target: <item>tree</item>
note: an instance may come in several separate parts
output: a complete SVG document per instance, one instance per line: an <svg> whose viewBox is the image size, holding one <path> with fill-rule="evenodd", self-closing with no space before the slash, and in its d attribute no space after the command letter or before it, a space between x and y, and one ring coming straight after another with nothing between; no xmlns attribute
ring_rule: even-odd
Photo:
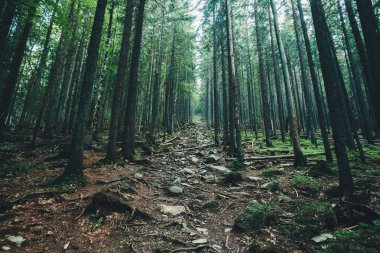
<svg viewBox="0 0 380 253"><path fill-rule="evenodd" d="M90 99L87 99L91 96L94 82L96 68L98 60L100 41L101 43L102 30L107 2L107 0L98 0L91 35L90 41L88 46L86 63L83 80L81 87L81 90L79 104L74 130L72 136L70 152L68 163L63 174L59 179L60 180L72 179L80 181L84 181L83 166L83 158L85 135L86 127L90 114Z"/></svg>
<svg viewBox="0 0 380 253"><path fill-rule="evenodd" d="M344 196L350 199L353 193L353 183L347 155L345 136L343 129L345 128L344 124L344 109L341 96L339 93L340 87L339 75L333 52L331 41L332 41L330 33L327 24L326 19L322 5L321 0L311 0L310 3L316 36L321 66L328 103L335 147L335 153L337 158L339 173L339 187Z"/></svg>
<svg viewBox="0 0 380 253"><path fill-rule="evenodd" d="M123 157L131 161L135 160L134 159L134 151L135 129L135 124L137 101L138 75L141 47L144 17L145 3L147 2L144 0L140 0L138 10L137 17L135 23L135 35L130 68L129 81L127 101L127 108L126 113L124 134L123 149Z"/></svg>

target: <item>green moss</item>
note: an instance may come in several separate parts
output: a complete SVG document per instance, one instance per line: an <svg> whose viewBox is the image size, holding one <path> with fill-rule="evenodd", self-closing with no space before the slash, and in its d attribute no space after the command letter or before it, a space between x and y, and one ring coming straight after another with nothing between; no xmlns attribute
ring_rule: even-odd
<svg viewBox="0 0 380 253"><path fill-rule="evenodd" d="M334 232L335 240L328 242L326 249L318 252L323 253L379 253L380 251L380 220L376 220L371 224L359 224L359 226L353 230L347 230L339 229Z"/></svg>
<svg viewBox="0 0 380 253"><path fill-rule="evenodd" d="M2 166L0 169L0 173L8 174L9 173L17 174L24 173L29 173L37 169L37 166L28 161L25 160L18 156L14 157L13 157L4 161Z"/></svg>
<svg viewBox="0 0 380 253"><path fill-rule="evenodd" d="M313 192L319 191L322 187L320 183L318 181L311 177L304 175L300 173L296 173L292 178L291 181L293 185L299 188L310 191L315 191Z"/></svg>
<svg viewBox="0 0 380 253"><path fill-rule="evenodd" d="M330 204L321 202L313 202L308 204L296 214L296 222L302 224L307 225L309 230L316 235L326 228L334 228L337 224L337 219L335 214Z"/></svg>
<svg viewBox="0 0 380 253"><path fill-rule="evenodd" d="M258 229L259 229L265 225L267 217L266 214L268 209L265 205L257 203L250 203L246 208L243 213L238 216L235 220L235 227L239 229L244 232L254 232Z"/></svg>
<svg viewBox="0 0 380 253"><path fill-rule="evenodd" d="M261 176L263 177L272 178L270 177L280 176L284 174L284 171L277 169L267 168L269 169L265 169L261 172Z"/></svg>
<svg viewBox="0 0 380 253"><path fill-rule="evenodd" d="M281 184L279 180L272 180L272 182L271 180L267 186L267 188L271 191L275 191L280 190L281 186Z"/></svg>

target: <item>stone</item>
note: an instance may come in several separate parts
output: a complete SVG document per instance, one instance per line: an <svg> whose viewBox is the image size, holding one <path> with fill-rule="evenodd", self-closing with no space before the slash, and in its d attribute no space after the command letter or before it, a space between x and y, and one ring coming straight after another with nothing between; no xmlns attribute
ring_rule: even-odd
<svg viewBox="0 0 380 253"><path fill-rule="evenodd" d="M11 242L12 243L14 243L17 247L21 247L24 241L26 241L23 237L19 236L14 236L10 235L12 236L7 236L7 240Z"/></svg>
<svg viewBox="0 0 380 253"><path fill-rule="evenodd" d="M143 174L141 173L136 173L134 174L135 178L142 179L143 178Z"/></svg>
<svg viewBox="0 0 380 253"><path fill-rule="evenodd" d="M256 182L264 180L260 177L248 176L247 178L252 181Z"/></svg>
<svg viewBox="0 0 380 253"><path fill-rule="evenodd" d="M225 228L224 231L226 233L230 233L232 230L232 228Z"/></svg>
<svg viewBox="0 0 380 253"><path fill-rule="evenodd" d="M211 155L207 157L205 161L205 163L209 164L216 163L220 160L220 157L215 155Z"/></svg>
<svg viewBox="0 0 380 253"><path fill-rule="evenodd" d="M195 174L195 170L187 168L185 168L181 171L184 172L186 174Z"/></svg>
<svg viewBox="0 0 380 253"><path fill-rule="evenodd" d="M162 205L159 205L159 208L162 213L167 214L174 216L176 216L182 213L184 213L186 212L186 208L183 206L169 206L164 204L160 204Z"/></svg>
<svg viewBox="0 0 380 253"><path fill-rule="evenodd" d="M169 188L169 190L170 194L178 196L176 195L179 195L183 193L183 188L177 186L173 186Z"/></svg>
<svg viewBox="0 0 380 253"><path fill-rule="evenodd" d="M243 181L242 174L237 172L230 172L223 178L222 183L224 184L235 185L241 183Z"/></svg>
<svg viewBox="0 0 380 253"><path fill-rule="evenodd" d="M204 244L208 242L207 239L196 239L198 240L193 240L192 243L195 244Z"/></svg>
<svg viewBox="0 0 380 253"><path fill-rule="evenodd" d="M316 243L321 243L327 240L332 239L335 237L331 234L329 233L325 233L323 234L322 234L318 236L313 237L312 240Z"/></svg>
<svg viewBox="0 0 380 253"><path fill-rule="evenodd" d="M207 202L203 205L204 210L205 209L215 209L220 207L220 206L219 202L215 200L212 200Z"/></svg>
<svg viewBox="0 0 380 253"><path fill-rule="evenodd" d="M175 184L181 184L182 180L181 182L181 178L177 178L172 182Z"/></svg>
<svg viewBox="0 0 380 253"><path fill-rule="evenodd" d="M261 189L267 189L270 183L268 183L270 182L266 183L260 186Z"/></svg>
<svg viewBox="0 0 380 253"><path fill-rule="evenodd" d="M3 246L0 248L4 251L9 251L11 248L7 246Z"/></svg>
<svg viewBox="0 0 380 253"><path fill-rule="evenodd" d="M258 203L250 203L245 209L243 213L238 216L235 220L235 227L244 232L254 232L258 229L262 228L265 225L267 216L266 215L267 210L266 206L263 205Z"/></svg>
<svg viewBox="0 0 380 253"><path fill-rule="evenodd" d="M208 167L210 168L217 171L225 173L230 173L231 171L231 170L223 166L219 166L211 165Z"/></svg>
<svg viewBox="0 0 380 253"><path fill-rule="evenodd" d="M198 232L203 234L207 236L208 234L208 229L204 228L196 228L196 229Z"/></svg>
<svg viewBox="0 0 380 253"><path fill-rule="evenodd" d="M196 157L192 156L190 159L191 163L195 164L199 163L199 159Z"/></svg>
<svg viewBox="0 0 380 253"><path fill-rule="evenodd" d="M207 183L214 183L216 180L215 176L210 174L211 175L208 175L202 176L202 179Z"/></svg>

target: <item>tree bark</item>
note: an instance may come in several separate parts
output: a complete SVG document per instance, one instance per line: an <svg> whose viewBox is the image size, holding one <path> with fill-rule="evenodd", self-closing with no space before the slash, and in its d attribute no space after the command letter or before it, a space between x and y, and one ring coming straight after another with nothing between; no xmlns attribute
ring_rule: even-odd
<svg viewBox="0 0 380 253"><path fill-rule="evenodd" d="M73 179L81 181L84 179L83 168L83 158L85 135L86 126L89 118L91 100L89 99L91 96L94 82L96 69L98 61L99 49L101 40L102 30L107 2L107 0L98 0L90 40L88 47L86 64L81 89L80 97L76 121L72 137L69 160L64 172L60 179Z"/></svg>

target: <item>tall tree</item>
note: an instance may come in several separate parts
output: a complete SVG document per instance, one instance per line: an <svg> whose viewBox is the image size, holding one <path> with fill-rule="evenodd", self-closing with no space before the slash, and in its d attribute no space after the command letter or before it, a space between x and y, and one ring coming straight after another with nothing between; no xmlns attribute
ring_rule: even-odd
<svg viewBox="0 0 380 253"><path fill-rule="evenodd" d="M294 163L296 166L301 165L305 165L307 161L301 149L298 130L297 129L297 121L295 105L294 98L292 95L292 89L290 81L289 71L287 58L285 54L285 51L281 36L279 27L278 20L277 10L275 5L274 0L270 0L274 22L275 31L277 40L278 47L280 52L280 56L285 85L285 88L287 92L287 102L289 114L290 134L292 139L293 149L294 154L295 158Z"/></svg>
<svg viewBox="0 0 380 253"><path fill-rule="evenodd" d="M133 161L134 159L134 151L135 129L136 110L137 104L138 73L139 69L139 65L141 49L142 34L143 30L144 14L146 0L140 0L139 3L138 11L135 23L135 31L134 42L131 61L129 78L129 82L126 113L124 134L123 149L123 156L127 159Z"/></svg>
<svg viewBox="0 0 380 253"><path fill-rule="evenodd" d="M120 115L122 93L122 89L124 86L125 78L127 70L128 56L130 42L132 22L133 10L133 0L128 0L125 11L124 25L124 29L123 33L118 67L114 89L112 109L109 136L107 152L106 159L114 162L117 158L117 154L116 152L117 146L118 126L118 122Z"/></svg>
<svg viewBox="0 0 380 253"><path fill-rule="evenodd" d="M17 81L19 76L20 68L25 54L27 43L33 24L39 2L39 0L34 0L29 8L28 13L22 33L16 47L15 52L12 58L10 65L10 69L8 75L5 80L4 85L4 89L2 93L0 104L0 138L4 134L6 126L6 120L9 115L10 110L14 93L16 88Z"/></svg>
<svg viewBox="0 0 380 253"><path fill-rule="evenodd" d="M86 64L82 83L79 103L75 126L73 131L69 158L68 163L63 174L59 179L62 180L71 179L80 181L84 181L83 166L83 156L86 127L90 114L90 106L91 100L89 99L91 96L94 82L96 69L98 60L99 50L102 34L102 30L107 2L107 0L98 0L90 40L88 47Z"/></svg>
<svg viewBox="0 0 380 253"><path fill-rule="evenodd" d="M339 93L340 87L339 74L337 69L337 65L334 57L332 41L328 26L327 25L325 14L322 5L321 0L311 0L310 3L315 30L321 66L330 113L331 123L335 147L335 151L338 163L339 175L339 187L346 198L351 198L353 193L353 182L346 149L345 132L342 130L345 129L344 122L344 106L341 102L342 100Z"/></svg>
<svg viewBox="0 0 380 253"><path fill-rule="evenodd" d="M377 123L377 127L380 128L380 110L378 109L380 106L380 41L380 29L378 24L378 20L375 14L374 8L371 0L356 0L357 8L358 10L366 47L367 53L374 82L368 84L369 93L374 111Z"/></svg>

